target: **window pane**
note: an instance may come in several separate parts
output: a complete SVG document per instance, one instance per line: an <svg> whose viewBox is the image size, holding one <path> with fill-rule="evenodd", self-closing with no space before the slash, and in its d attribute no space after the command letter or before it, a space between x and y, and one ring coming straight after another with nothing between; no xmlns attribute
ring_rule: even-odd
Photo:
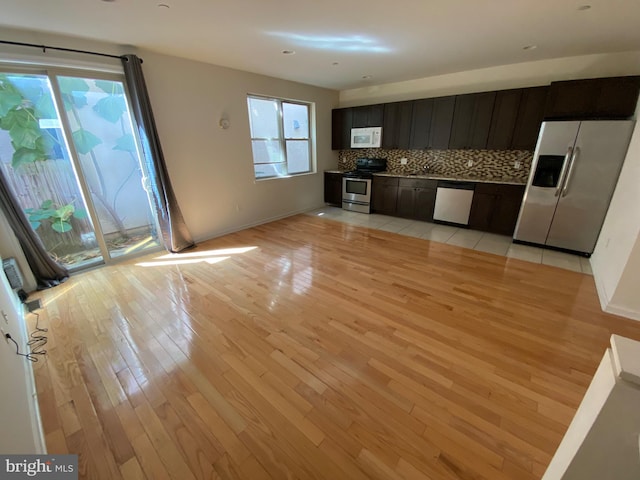
<svg viewBox="0 0 640 480"><path fill-rule="evenodd" d="M126 255L136 250L157 245L155 224L147 193L143 187L143 175L123 85L121 81L75 77L57 76L66 117L73 132L71 138L78 156L84 178L88 186L105 242L111 258Z"/></svg>
<svg viewBox="0 0 640 480"><path fill-rule="evenodd" d="M279 138L279 119L277 102L273 100L253 98L248 98L249 105L251 134L252 138Z"/></svg>
<svg viewBox="0 0 640 480"><path fill-rule="evenodd" d="M254 164L275 163L279 163L284 161L280 142L277 140L252 140L252 144Z"/></svg>
<svg viewBox="0 0 640 480"><path fill-rule="evenodd" d="M254 165L255 177L258 178L265 178L281 176L287 176L285 163L274 163L272 164L266 164Z"/></svg>
<svg viewBox="0 0 640 480"><path fill-rule="evenodd" d="M309 142L306 140L287 140L286 145L288 172L290 174L306 172L310 171L309 146Z"/></svg>
<svg viewBox="0 0 640 480"><path fill-rule="evenodd" d="M284 132L285 138L309 138L308 111L308 107L304 105L282 102L283 114Z"/></svg>
<svg viewBox="0 0 640 480"><path fill-rule="evenodd" d="M68 150L58 113L54 105L53 94L48 77L41 75L0 73L0 168L9 187L28 219L32 229L42 242L48 253L60 263L69 268L98 263L104 260L95 241L96 237L93 224L87 215L87 209Z"/></svg>

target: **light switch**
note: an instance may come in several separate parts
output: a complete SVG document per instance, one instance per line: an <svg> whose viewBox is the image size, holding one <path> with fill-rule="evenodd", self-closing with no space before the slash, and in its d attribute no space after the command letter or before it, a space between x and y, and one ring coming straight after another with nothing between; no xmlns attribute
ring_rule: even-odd
<svg viewBox="0 0 640 480"><path fill-rule="evenodd" d="M407 158L404 157L400 159L400 164L403 165L407 165L408 161Z"/></svg>

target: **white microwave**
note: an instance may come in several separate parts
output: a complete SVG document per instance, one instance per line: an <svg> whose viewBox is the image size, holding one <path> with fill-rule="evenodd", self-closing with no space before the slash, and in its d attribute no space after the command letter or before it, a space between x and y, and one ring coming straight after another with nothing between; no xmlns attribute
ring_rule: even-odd
<svg viewBox="0 0 640 480"><path fill-rule="evenodd" d="M382 127L368 127L364 128L351 128L351 142L350 144L351 148L377 148L381 147Z"/></svg>

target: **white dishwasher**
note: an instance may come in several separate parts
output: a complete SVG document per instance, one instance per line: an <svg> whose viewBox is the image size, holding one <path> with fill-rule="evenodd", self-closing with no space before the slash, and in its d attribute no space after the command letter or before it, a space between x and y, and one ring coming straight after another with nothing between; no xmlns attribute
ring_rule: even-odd
<svg viewBox="0 0 640 480"><path fill-rule="evenodd" d="M469 218L473 197L475 184L467 182L439 181L437 185L437 189L433 220L458 225L468 225Z"/></svg>

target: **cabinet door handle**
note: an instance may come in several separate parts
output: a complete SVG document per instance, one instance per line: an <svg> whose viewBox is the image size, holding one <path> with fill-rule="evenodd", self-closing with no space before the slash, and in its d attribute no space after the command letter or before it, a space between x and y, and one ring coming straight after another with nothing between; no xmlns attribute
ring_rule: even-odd
<svg viewBox="0 0 640 480"><path fill-rule="evenodd" d="M568 172L567 173L562 192L562 197L565 197L568 191L569 183L571 179L573 170L578 157L580 151L579 147L575 147L571 160Z"/></svg>
<svg viewBox="0 0 640 480"><path fill-rule="evenodd" d="M559 176L558 185L554 193L554 196L559 196L564 184L564 179L567 168L571 160L573 152L573 147L569 146L565 155L562 168Z"/></svg>

